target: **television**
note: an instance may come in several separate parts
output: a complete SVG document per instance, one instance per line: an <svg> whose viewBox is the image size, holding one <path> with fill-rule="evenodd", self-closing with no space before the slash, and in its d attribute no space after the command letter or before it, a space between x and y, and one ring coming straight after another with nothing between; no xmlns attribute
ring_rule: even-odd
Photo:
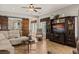
<svg viewBox="0 0 79 59"><path fill-rule="evenodd" d="M64 32L65 30L64 25L62 24L57 24L53 26L53 31L58 32Z"/></svg>

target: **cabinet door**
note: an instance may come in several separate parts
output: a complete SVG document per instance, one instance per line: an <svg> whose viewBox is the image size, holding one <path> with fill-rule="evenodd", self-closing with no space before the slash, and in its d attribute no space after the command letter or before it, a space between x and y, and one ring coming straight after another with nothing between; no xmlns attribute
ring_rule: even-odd
<svg viewBox="0 0 79 59"><path fill-rule="evenodd" d="M50 39L51 29L51 21L50 20L46 22L46 38L49 39Z"/></svg>
<svg viewBox="0 0 79 59"><path fill-rule="evenodd" d="M75 40L75 19L72 17L68 19L67 22L68 22L67 27L68 27L67 30L68 37L71 41Z"/></svg>
<svg viewBox="0 0 79 59"><path fill-rule="evenodd" d="M75 17L68 17L70 18L66 18L66 23L67 21L66 26L66 35L67 39L65 40L66 42L66 44L68 44L72 46L75 46Z"/></svg>

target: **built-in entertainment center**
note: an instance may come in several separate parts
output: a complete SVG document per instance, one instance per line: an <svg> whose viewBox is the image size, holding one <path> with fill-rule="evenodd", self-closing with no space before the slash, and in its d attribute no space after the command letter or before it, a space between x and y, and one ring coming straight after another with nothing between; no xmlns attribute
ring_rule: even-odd
<svg viewBox="0 0 79 59"><path fill-rule="evenodd" d="M69 16L65 17L59 17L54 19L50 19L50 20L46 22L46 29L47 33L46 34L46 38L50 40L51 41L52 41L63 44L71 46L76 47L75 38L75 16Z"/></svg>

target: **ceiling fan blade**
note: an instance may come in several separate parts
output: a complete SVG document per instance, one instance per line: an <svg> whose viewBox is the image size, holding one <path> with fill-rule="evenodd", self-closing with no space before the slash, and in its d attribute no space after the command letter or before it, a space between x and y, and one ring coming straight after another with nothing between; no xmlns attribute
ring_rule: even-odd
<svg viewBox="0 0 79 59"><path fill-rule="evenodd" d="M33 9L28 7L23 7L21 8L31 9Z"/></svg>
<svg viewBox="0 0 79 59"><path fill-rule="evenodd" d="M36 7L33 9L43 9L40 7Z"/></svg>
<svg viewBox="0 0 79 59"><path fill-rule="evenodd" d="M34 9L35 12L39 12L38 11Z"/></svg>

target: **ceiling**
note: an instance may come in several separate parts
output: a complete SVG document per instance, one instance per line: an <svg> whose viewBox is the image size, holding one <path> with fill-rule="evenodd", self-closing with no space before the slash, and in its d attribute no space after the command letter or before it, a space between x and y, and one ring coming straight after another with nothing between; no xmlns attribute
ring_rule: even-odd
<svg viewBox="0 0 79 59"><path fill-rule="evenodd" d="M1 12L5 14L9 14L9 13L11 14L15 14L20 15L18 14L23 15L36 16L38 16L46 14L54 11L68 6L71 4L34 4L34 6L41 7L43 8L40 10L37 11L39 12L31 12L27 10L29 9L21 8L27 6L29 4L0 4L0 12ZM0 13L0 14L1 14L2 13Z"/></svg>

